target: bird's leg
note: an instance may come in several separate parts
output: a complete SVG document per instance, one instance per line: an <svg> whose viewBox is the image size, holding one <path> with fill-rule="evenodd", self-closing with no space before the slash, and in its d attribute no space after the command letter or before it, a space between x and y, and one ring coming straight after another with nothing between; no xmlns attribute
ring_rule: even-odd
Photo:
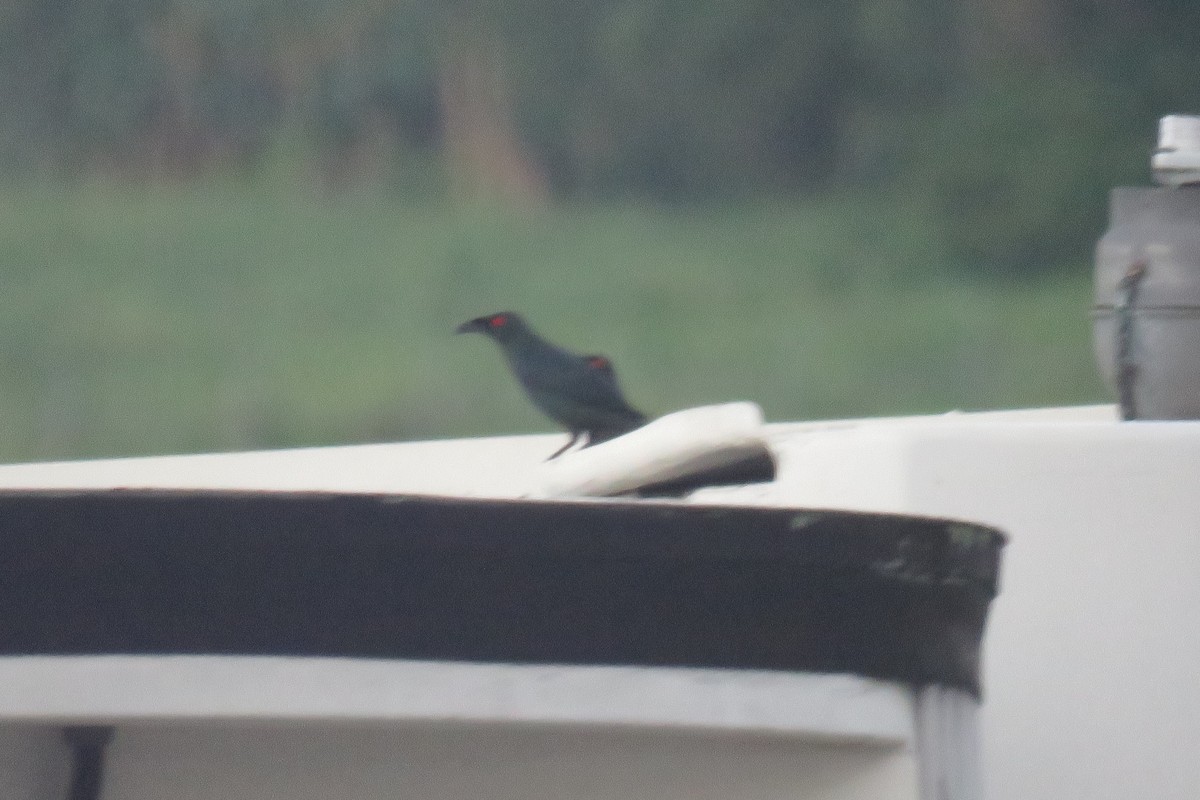
<svg viewBox="0 0 1200 800"><path fill-rule="evenodd" d="M584 440L584 445L579 449L584 449L591 446L609 441L623 434L625 431L618 429L597 429L583 432Z"/></svg>
<svg viewBox="0 0 1200 800"><path fill-rule="evenodd" d="M545 460L548 461L555 459L573 446L583 434L579 431L571 431L570 437L567 443L553 454Z"/></svg>

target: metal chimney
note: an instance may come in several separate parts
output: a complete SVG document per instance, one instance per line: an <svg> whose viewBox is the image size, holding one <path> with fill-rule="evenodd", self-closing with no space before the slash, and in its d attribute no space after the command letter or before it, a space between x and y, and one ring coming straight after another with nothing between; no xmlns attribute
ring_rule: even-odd
<svg viewBox="0 0 1200 800"><path fill-rule="evenodd" d="M1097 362L1107 382L1117 391L1123 419L1200 419L1200 117L1173 115L1160 120L1158 148L1152 158L1152 169L1159 188L1117 187L1110 194L1110 226L1096 245L1094 278L1093 339Z"/></svg>

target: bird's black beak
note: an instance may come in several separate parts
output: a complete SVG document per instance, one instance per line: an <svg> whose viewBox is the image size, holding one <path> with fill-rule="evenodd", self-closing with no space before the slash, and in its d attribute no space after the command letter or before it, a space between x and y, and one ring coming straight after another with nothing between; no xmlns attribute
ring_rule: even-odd
<svg viewBox="0 0 1200 800"><path fill-rule="evenodd" d="M488 328L486 319L481 317L470 320L459 325L455 330L455 334L472 333L479 333L486 332Z"/></svg>

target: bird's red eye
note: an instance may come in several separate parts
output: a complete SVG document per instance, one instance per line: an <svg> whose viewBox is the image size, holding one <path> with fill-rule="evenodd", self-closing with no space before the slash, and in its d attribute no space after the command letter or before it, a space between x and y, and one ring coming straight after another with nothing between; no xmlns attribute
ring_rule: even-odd
<svg viewBox="0 0 1200 800"><path fill-rule="evenodd" d="M610 365L608 359L600 356L594 356L589 359L588 363L592 368L599 369L607 369Z"/></svg>
<svg viewBox="0 0 1200 800"><path fill-rule="evenodd" d="M489 321L489 325L493 328L498 328L504 326L509 321L505 315L498 315L493 317Z"/></svg>

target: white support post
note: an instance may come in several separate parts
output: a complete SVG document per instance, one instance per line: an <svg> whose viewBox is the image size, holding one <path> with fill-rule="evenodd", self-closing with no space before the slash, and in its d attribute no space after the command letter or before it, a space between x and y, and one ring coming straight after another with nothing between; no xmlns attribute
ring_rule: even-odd
<svg viewBox="0 0 1200 800"><path fill-rule="evenodd" d="M982 800L984 795L979 743L979 701L968 693L958 689L930 685L914 691L914 715L916 748L921 800Z"/></svg>

